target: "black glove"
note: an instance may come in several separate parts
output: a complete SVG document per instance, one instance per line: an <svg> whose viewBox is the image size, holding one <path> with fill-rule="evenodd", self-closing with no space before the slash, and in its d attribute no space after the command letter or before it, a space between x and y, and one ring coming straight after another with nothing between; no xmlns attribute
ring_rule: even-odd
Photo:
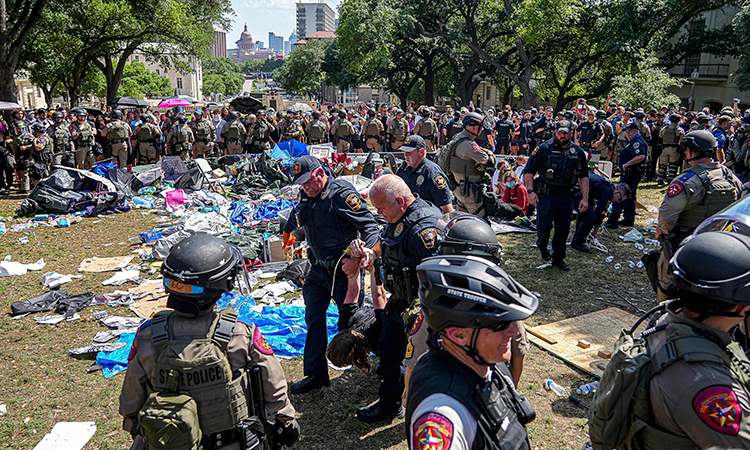
<svg viewBox="0 0 750 450"><path fill-rule="evenodd" d="M280 444L286 447L290 447L296 443L299 439L300 429L298 422L294 418L289 425L285 426L277 419L273 432L274 434L273 442Z"/></svg>

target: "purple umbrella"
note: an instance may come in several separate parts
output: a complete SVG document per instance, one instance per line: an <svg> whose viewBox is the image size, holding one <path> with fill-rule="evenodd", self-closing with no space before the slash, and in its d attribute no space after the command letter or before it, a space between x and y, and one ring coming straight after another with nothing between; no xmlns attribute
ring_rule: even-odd
<svg viewBox="0 0 750 450"><path fill-rule="evenodd" d="M190 102L182 99L166 99L159 103L158 107L165 107L165 108L177 106L190 106L191 104Z"/></svg>

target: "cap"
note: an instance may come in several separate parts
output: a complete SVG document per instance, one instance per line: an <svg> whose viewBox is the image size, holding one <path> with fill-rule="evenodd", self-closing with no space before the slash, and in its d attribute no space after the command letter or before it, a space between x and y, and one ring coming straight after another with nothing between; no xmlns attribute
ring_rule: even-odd
<svg viewBox="0 0 750 450"><path fill-rule="evenodd" d="M635 113L635 118L640 120L641 119L645 118L645 113L639 111Z"/></svg>
<svg viewBox="0 0 750 450"><path fill-rule="evenodd" d="M293 179L293 184L302 184L308 181L313 170L319 167L322 167L320 162L317 158L307 155L306 156L302 156L295 161L292 167Z"/></svg>
<svg viewBox="0 0 750 450"><path fill-rule="evenodd" d="M404 143L400 149L401 150L408 153L420 149L426 149L426 144L424 140L421 136L417 135L412 135L407 137Z"/></svg>
<svg viewBox="0 0 750 450"><path fill-rule="evenodd" d="M625 130L632 129L639 130L639 129L636 123L631 121L622 129Z"/></svg>
<svg viewBox="0 0 750 450"><path fill-rule="evenodd" d="M567 120L562 120L558 122L556 127L556 131L561 131L570 132L571 130L571 122Z"/></svg>

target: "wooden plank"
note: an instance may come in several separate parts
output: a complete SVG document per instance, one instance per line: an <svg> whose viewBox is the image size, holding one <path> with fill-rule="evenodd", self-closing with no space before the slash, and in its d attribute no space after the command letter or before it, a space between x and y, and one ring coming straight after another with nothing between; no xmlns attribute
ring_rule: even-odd
<svg viewBox="0 0 750 450"><path fill-rule="evenodd" d="M553 339L541 332L537 331L533 328L526 328L526 331L551 345L557 344L557 341Z"/></svg>

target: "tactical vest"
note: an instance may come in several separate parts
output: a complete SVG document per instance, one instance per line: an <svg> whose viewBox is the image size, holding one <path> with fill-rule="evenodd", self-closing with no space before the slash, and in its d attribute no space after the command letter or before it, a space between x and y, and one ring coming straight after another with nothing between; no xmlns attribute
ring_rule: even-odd
<svg viewBox="0 0 750 450"><path fill-rule="evenodd" d="M449 171L457 174L461 174L466 177L477 178L482 176L482 173L477 170L477 164L474 160L461 158L455 155L458 147L462 141L471 139L467 137L464 137L453 140L457 142L452 146L449 163Z"/></svg>
<svg viewBox="0 0 750 450"><path fill-rule="evenodd" d="M365 135L368 136L379 136L380 134L380 129L377 124L378 120L379 119L368 119L365 129Z"/></svg>
<svg viewBox="0 0 750 450"><path fill-rule="evenodd" d="M139 129L137 134L137 138L139 142L153 142L156 138L156 133L151 124L146 123L141 125Z"/></svg>
<svg viewBox="0 0 750 450"><path fill-rule="evenodd" d="M156 314L151 323L152 337L156 358L150 380L153 392L174 392L176 382L176 392L190 395L197 404L201 431L205 435L234 429L236 424L248 417L247 393L252 392L246 372L234 378L227 355L227 347L232 337L238 314L231 310L221 310L204 339L175 339L172 333L173 311L164 310Z"/></svg>
<svg viewBox="0 0 750 450"><path fill-rule="evenodd" d="M539 151L542 152L550 149L549 158L544 158L536 181L562 194L564 190L570 190L574 185L576 176L580 162L577 146L571 143L567 149L558 149L554 142L547 141L539 146Z"/></svg>
<svg viewBox="0 0 750 450"><path fill-rule="evenodd" d="M423 137L429 138L433 137L436 131L436 125L433 119L428 118L426 119L422 119L420 129L419 135Z"/></svg>
<svg viewBox="0 0 750 450"><path fill-rule="evenodd" d="M85 145L89 145L93 136L93 130L90 124L86 122L82 123L84 124L76 123L75 125L78 130L78 136L77 143Z"/></svg>
<svg viewBox="0 0 750 450"><path fill-rule="evenodd" d="M410 303L413 299L417 298L418 281L416 275L416 267L422 260L408 251L406 240L409 235L418 235L423 230L430 227L435 227L440 216L434 213L435 209L418 197L409 207L400 221L395 224L389 224L381 234L384 287L396 298ZM437 242L434 247L437 253Z"/></svg>
<svg viewBox="0 0 750 450"><path fill-rule="evenodd" d="M496 127L497 125L497 141L505 141L509 140L511 129L512 124L509 120L505 119L501 119L501 120L497 122Z"/></svg>
<svg viewBox="0 0 750 450"><path fill-rule="evenodd" d="M52 133L52 138L54 146L54 151L57 153L65 151L70 141L70 134L64 125L54 126Z"/></svg>
<svg viewBox="0 0 750 450"><path fill-rule="evenodd" d="M302 130L301 126L299 121L295 119L290 122L286 128L286 134L293 136L300 134Z"/></svg>
<svg viewBox="0 0 750 450"><path fill-rule="evenodd" d="M341 137L346 137L350 135L350 127L349 129L350 122L347 120L339 120L337 123L336 132L336 136Z"/></svg>
<svg viewBox="0 0 750 450"><path fill-rule="evenodd" d="M226 138L232 140L236 140L240 139L241 136L241 132L240 125L239 121L235 120L229 125L228 130L226 134Z"/></svg>
<svg viewBox="0 0 750 450"><path fill-rule="evenodd" d="M688 209L683 210L679 217L677 222L682 229L689 230L695 228L706 219L717 213L733 203L737 200L737 190L734 184L729 180L733 179L731 170L722 165L719 168L713 169L694 167L689 170L698 176L706 192L702 201L698 204L694 205Z"/></svg>
<svg viewBox="0 0 750 450"><path fill-rule="evenodd" d="M254 124L253 130L253 137L259 140L264 140L268 138L268 127L266 123L259 121Z"/></svg>
<svg viewBox="0 0 750 450"><path fill-rule="evenodd" d="M194 123L193 131L197 140L204 141L210 136L211 132L211 128L208 122L204 120L202 120Z"/></svg>
<svg viewBox="0 0 750 450"><path fill-rule="evenodd" d="M469 446L474 449L526 450L530 449L527 431L522 421L527 422L533 419L533 410L527 400L509 384L510 373L503 363L495 365L491 382L486 381L446 351L432 347L420 359L411 376L406 415L408 440L414 412L421 402L432 394L444 394L453 398L465 406L477 422L477 429L474 441ZM530 418L524 420L519 413L521 403L530 414ZM490 404L481 400L485 395L495 401Z"/></svg>
<svg viewBox="0 0 750 450"><path fill-rule="evenodd" d="M727 367L743 386L750 389L750 363L737 341L725 347L718 339L705 330L695 329L688 324L670 323L646 330L639 338L633 338L625 329L615 345L615 352L605 371L589 412L590 435L594 449L627 448L637 450L662 450L666 448L671 450L700 449L689 437L675 435L661 430L654 425L653 412L651 407L650 384L652 378L678 360L683 360L689 363L701 363L706 362ZM661 332L667 333L666 344L654 353L649 350L648 337Z"/></svg>
<svg viewBox="0 0 750 450"><path fill-rule="evenodd" d="M393 126L391 129L390 133L393 137L401 139L406 137L408 129L408 123L403 119L399 120L395 118L392 122Z"/></svg>
<svg viewBox="0 0 750 450"><path fill-rule="evenodd" d="M173 133L173 138L177 143L181 144L189 142L190 132L189 128L184 125L176 125L177 128L176 133Z"/></svg>
<svg viewBox="0 0 750 450"><path fill-rule="evenodd" d="M673 147L679 144L678 136L677 131L677 126L668 125L664 130L663 137L662 136L663 145L666 146Z"/></svg>
<svg viewBox="0 0 750 450"><path fill-rule="evenodd" d="M117 119L115 122L113 122L114 125L108 135L108 138L113 139L128 139L130 135L130 126L126 123Z"/></svg>
<svg viewBox="0 0 750 450"><path fill-rule="evenodd" d="M325 135L326 130L325 126L321 120L315 119L310 124L309 130L310 128L309 134L310 138L315 139L322 139Z"/></svg>

